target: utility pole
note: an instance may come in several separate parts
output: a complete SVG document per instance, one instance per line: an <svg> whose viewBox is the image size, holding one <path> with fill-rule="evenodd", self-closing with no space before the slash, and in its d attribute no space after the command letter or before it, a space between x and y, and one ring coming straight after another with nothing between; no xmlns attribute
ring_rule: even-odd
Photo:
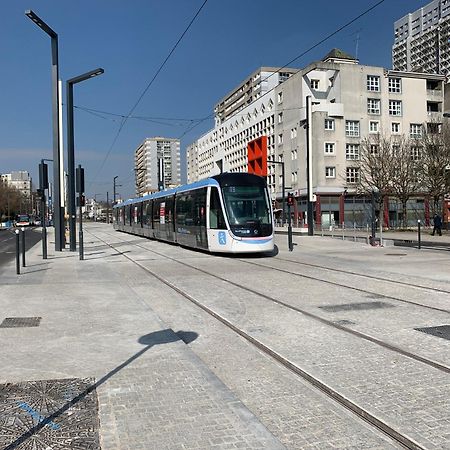
<svg viewBox="0 0 450 450"><path fill-rule="evenodd" d="M109 193L107 190L106 203L107 201L106 212L106 223L110 224L109 223Z"/></svg>

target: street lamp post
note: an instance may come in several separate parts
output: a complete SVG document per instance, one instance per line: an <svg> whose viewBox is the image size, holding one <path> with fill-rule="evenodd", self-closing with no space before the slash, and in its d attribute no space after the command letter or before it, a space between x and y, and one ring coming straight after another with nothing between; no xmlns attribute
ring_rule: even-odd
<svg viewBox="0 0 450 450"><path fill-rule="evenodd" d="M283 161L267 160L270 163L276 164L280 164L282 169L282 224L284 227L285 219L285 166Z"/></svg>
<svg viewBox="0 0 450 450"><path fill-rule="evenodd" d="M314 221L313 214L314 216L313 203L312 175L312 154L311 150L312 134L311 124L312 120L312 113L311 96L307 96L306 99L306 167L307 195L307 209L308 231L308 236L313 236L314 232Z"/></svg>
<svg viewBox="0 0 450 450"><path fill-rule="evenodd" d="M58 34L53 30L31 10L26 10L25 14L51 38L52 60L52 105L53 139L53 178L54 188L53 197L54 213L53 218L55 230L55 251L61 251L63 247L64 237L64 231L63 210L61 206L60 162L60 141L59 118L59 95L58 82L59 78L58 55Z"/></svg>
<svg viewBox="0 0 450 450"><path fill-rule="evenodd" d="M70 251L76 251L76 222L75 199L75 168L74 145L74 126L73 103L73 85L91 78L95 77L104 73L103 68L99 68L70 79L66 81L67 111L67 133L68 155L68 179L69 219L70 241Z"/></svg>

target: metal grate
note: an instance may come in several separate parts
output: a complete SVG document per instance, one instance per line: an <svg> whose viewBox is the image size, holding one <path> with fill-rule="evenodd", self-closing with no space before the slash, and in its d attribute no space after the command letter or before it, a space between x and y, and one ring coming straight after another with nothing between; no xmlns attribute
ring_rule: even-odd
<svg viewBox="0 0 450 450"><path fill-rule="evenodd" d="M0 328L9 328L32 327L38 327L42 318L40 317L14 317L10 318L5 318L1 324L0 323Z"/></svg>
<svg viewBox="0 0 450 450"><path fill-rule="evenodd" d="M380 309L384 308L395 307L392 305L387 303L381 302L364 302L360 303L342 304L334 305L330 305L318 307L328 312L352 311L356 310L357 311L376 309Z"/></svg>
<svg viewBox="0 0 450 450"><path fill-rule="evenodd" d="M30 381L15 383L0 384L0 448L35 449L43 450L47 449L58 450L79 449L100 450L99 433L98 402L94 378L84 379L65 379Z"/></svg>
<svg viewBox="0 0 450 450"><path fill-rule="evenodd" d="M450 325L443 325L439 326L431 327L419 328L415 328L415 330L419 331L438 337L448 340L450 340Z"/></svg>

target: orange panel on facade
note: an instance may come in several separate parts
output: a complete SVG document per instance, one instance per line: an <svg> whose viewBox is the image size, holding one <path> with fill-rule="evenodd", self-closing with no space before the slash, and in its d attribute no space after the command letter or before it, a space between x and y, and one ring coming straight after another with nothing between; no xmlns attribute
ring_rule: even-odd
<svg viewBox="0 0 450 450"><path fill-rule="evenodd" d="M248 173L250 173L266 177L267 175L267 136L261 136L261 137L249 142L247 146L248 160Z"/></svg>

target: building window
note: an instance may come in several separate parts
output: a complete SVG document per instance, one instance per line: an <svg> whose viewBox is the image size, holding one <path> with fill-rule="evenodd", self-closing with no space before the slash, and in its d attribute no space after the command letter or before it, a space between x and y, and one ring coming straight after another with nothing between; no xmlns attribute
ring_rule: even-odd
<svg viewBox="0 0 450 450"><path fill-rule="evenodd" d="M318 90L319 88L319 80L315 79L313 79L310 81L311 89Z"/></svg>
<svg viewBox="0 0 450 450"><path fill-rule="evenodd" d="M325 130L333 131L334 129L334 119L325 119Z"/></svg>
<svg viewBox="0 0 450 450"><path fill-rule="evenodd" d="M360 125L359 121L346 121L345 127L346 131L346 136L353 137L359 137L360 135Z"/></svg>
<svg viewBox="0 0 450 450"><path fill-rule="evenodd" d="M278 103L282 103L283 101L283 92L279 92L278 95Z"/></svg>
<svg viewBox="0 0 450 450"><path fill-rule="evenodd" d="M369 132L372 133L378 133L379 131L379 122L377 121L370 121L369 124Z"/></svg>
<svg viewBox="0 0 450 450"><path fill-rule="evenodd" d="M397 100L389 100L389 115L394 116L401 116L402 114L402 102Z"/></svg>
<svg viewBox="0 0 450 450"><path fill-rule="evenodd" d="M279 134L278 137L278 144L283 144L283 134Z"/></svg>
<svg viewBox="0 0 450 450"><path fill-rule="evenodd" d="M291 149L291 160L296 160L298 158L298 154L297 149L293 149L292 151Z"/></svg>
<svg viewBox="0 0 450 450"><path fill-rule="evenodd" d="M282 112L278 114L278 123L282 123L283 119L283 114Z"/></svg>
<svg viewBox="0 0 450 450"><path fill-rule="evenodd" d="M346 144L346 160L359 160L359 144Z"/></svg>
<svg viewBox="0 0 450 450"><path fill-rule="evenodd" d="M297 137L297 128L293 128L292 130L291 128L291 139L293 139Z"/></svg>
<svg viewBox="0 0 450 450"><path fill-rule="evenodd" d="M370 155L378 155L379 151L379 145L377 144L370 144L370 150L369 148Z"/></svg>
<svg viewBox="0 0 450 450"><path fill-rule="evenodd" d="M335 153L335 143L327 142L325 142L324 147L324 151L325 155L334 155Z"/></svg>
<svg viewBox="0 0 450 450"><path fill-rule="evenodd" d="M411 158L413 161L417 161L421 159L421 149L422 148L414 146L416 147L411 147Z"/></svg>
<svg viewBox="0 0 450 450"><path fill-rule="evenodd" d="M378 76L368 75L367 78L367 90L373 92L380 92L380 77Z"/></svg>
<svg viewBox="0 0 450 450"><path fill-rule="evenodd" d="M295 172L291 172L291 182L294 184L296 184L298 180L298 175L296 170Z"/></svg>
<svg viewBox="0 0 450 450"><path fill-rule="evenodd" d="M325 178L336 178L336 168L334 167L325 167Z"/></svg>
<svg viewBox="0 0 450 450"><path fill-rule="evenodd" d="M393 93L401 93L401 79L399 78L388 78L388 92Z"/></svg>
<svg viewBox="0 0 450 450"><path fill-rule="evenodd" d="M347 167L346 170L346 182L352 184L359 182L359 168L357 167Z"/></svg>
<svg viewBox="0 0 450 450"><path fill-rule="evenodd" d="M392 122L391 125L391 132L396 134L400 133L400 123L398 122Z"/></svg>
<svg viewBox="0 0 450 450"><path fill-rule="evenodd" d="M369 98L367 101L367 110L368 114L373 114L380 115L381 111L381 103L380 99L375 99Z"/></svg>
<svg viewBox="0 0 450 450"><path fill-rule="evenodd" d="M420 124L415 124L411 123L410 126L410 137L413 138L418 138L422 137L422 125Z"/></svg>

